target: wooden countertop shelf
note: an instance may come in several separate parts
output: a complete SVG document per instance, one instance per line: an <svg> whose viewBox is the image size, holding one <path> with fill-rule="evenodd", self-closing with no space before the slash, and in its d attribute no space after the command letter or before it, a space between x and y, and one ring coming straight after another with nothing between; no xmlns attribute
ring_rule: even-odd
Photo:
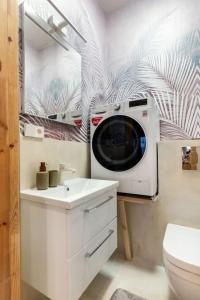
<svg viewBox="0 0 200 300"><path fill-rule="evenodd" d="M132 197L132 195L128 196L129 195L124 195L118 194L118 201L122 201L135 204L149 204L153 202L156 202L158 199L158 195L155 196L150 198L151 197L146 197L133 195Z"/></svg>
<svg viewBox="0 0 200 300"><path fill-rule="evenodd" d="M132 196L122 195L118 194L118 202L119 214L119 218L122 230L124 245L125 255L127 260L132 260L133 258L133 252L131 248L130 238L129 234L127 218L126 210L125 205L127 203L137 204L144 205L152 204L154 202L158 200L158 195L157 195L154 197L150 198L139 196Z"/></svg>

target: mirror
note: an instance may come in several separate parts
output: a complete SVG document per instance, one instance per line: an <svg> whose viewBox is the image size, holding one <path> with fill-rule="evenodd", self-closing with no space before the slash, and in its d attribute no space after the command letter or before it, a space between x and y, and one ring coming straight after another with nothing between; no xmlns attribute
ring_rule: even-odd
<svg viewBox="0 0 200 300"><path fill-rule="evenodd" d="M23 35L23 81L22 104L22 113L26 114L50 119L59 122L81 126L82 111L81 110L81 56L68 42L65 35L66 27L70 25L67 20L55 18L57 11L55 11L55 15L51 14L46 20L39 16L26 2L23 5L23 23L22 27Z"/></svg>
<svg viewBox="0 0 200 300"><path fill-rule="evenodd" d="M182 147L182 169L185 170L200 170L200 146L186 146Z"/></svg>

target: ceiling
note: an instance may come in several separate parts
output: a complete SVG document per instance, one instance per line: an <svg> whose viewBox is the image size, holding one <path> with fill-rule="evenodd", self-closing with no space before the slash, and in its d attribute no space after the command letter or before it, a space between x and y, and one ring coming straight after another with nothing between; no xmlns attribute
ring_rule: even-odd
<svg viewBox="0 0 200 300"><path fill-rule="evenodd" d="M109 13L119 8L128 2L130 0L97 0L102 9L107 13Z"/></svg>

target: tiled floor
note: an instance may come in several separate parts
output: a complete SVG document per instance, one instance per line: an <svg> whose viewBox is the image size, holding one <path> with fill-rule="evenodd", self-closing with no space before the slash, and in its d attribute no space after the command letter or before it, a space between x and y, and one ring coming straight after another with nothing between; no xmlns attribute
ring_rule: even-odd
<svg viewBox="0 0 200 300"><path fill-rule="evenodd" d="M160 267L156 267L152 268L138 262L128 262L121 257L115 255L103 268L101 272L99 273L80 299L81 300L109 300L111 296L117 288L122 288L147 299L148 300L177 300L176 298L169 289L167 279L165 273L164 268Z"/></svg>

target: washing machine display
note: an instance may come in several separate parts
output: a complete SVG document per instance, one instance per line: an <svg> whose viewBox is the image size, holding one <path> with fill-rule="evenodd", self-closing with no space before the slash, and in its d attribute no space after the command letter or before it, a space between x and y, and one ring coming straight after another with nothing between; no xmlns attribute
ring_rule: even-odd
<svg viewBox="0 0 200 300"><path fill-rule="evenodd" d="M92 143L93 152L96 159L103 167L109 170L117 172L124 171L128 170L136 166L142 159L145 154L146 146L146 136L144 130L138 122L132 118L124 115L117 115L110 117L101 122L95 131L93 136Z"/></svg>

